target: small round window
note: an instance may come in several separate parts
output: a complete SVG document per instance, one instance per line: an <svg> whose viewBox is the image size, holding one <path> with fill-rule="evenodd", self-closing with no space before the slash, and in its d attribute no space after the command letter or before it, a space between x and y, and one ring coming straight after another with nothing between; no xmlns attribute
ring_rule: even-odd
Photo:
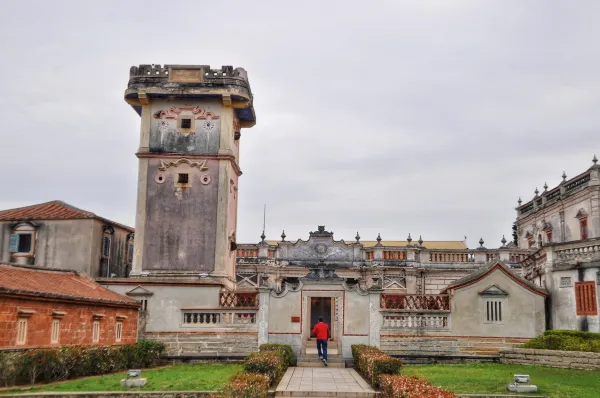
<svg viewBox="0 0 600 398"><path fill-rule="evenodd" d="M165 179L165 175L161 173L157 173L155 177L155 181L160 184L164 183L166 178Z"/></svg>
<svg viewBox="0 0 600 398"><path fill-rule="evenodd" d="M206 185L210 183L211 182L211 178L210 175L206 174L203 174L200 179L201 183L204 185Z"/></svg>

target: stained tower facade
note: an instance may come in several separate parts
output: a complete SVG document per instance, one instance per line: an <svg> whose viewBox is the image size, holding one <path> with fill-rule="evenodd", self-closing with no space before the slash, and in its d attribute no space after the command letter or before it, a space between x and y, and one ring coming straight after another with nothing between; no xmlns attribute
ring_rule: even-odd
<svg viewBox="0 0 600 398"><path fill-rule="evenodd" d="M137 153L139 164L136 221L136 243L131 276L200 276L210 281L230 286L234 279L238 189L238 179L241 174L239 163L239 148L242 128L252 127L256 122L252 95L246 70L229 66L213 69L206 65L141 65L132 67L125 99L141 117L140 144Z"/></svg>

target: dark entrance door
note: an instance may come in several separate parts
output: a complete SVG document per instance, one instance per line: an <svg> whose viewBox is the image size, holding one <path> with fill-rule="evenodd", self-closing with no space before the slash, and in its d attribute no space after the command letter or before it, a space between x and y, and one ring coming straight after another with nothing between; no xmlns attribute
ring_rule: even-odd
<svg viewBox="0 0 600 398"><path fill-rule="evenodd" d="M324 322L330 327L330 330L332 330L331 317L331 297L311 297L311 332L314 327L318 322L318 318L322 317Z"/></svg>

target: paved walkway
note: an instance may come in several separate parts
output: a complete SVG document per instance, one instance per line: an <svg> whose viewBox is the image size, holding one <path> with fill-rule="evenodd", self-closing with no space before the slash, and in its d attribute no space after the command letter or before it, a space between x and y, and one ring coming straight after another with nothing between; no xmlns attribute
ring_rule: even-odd
<svg viewBox="0 0 600 398"><path fill-rule="evenodd" d="M376 393L362 378L354 369L346 368L309 368L289 367L276 389L276 396L281 397L351 397L360 398L375 397Z"/></svg>

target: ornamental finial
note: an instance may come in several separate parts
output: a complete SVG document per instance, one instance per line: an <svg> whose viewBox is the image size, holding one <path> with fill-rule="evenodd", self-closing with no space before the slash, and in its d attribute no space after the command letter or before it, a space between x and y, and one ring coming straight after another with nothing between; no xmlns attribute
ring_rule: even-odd
<svg viewBox="0 0 600 398"><path fill-rule="evenodd" d="M284 230L283 230L281 235L282 241L282 242L285 241L286 235Z"/></svg>
<svg viewBox="0 0 600 398"><path fill-rule="evenodd" d="M355 238L357 243L359 243L360 239L360 234L359 236L358 230Z"/></svg>
<svg viewBox="0 0 600 398"><path fill-rule="evenodd" d="M412 238L410 232L407 239L408 244L410 245L412 241Z"/></svg>
<svg viewBox="0 0 600 398"><path fill-rule="evenodd" d="M593 160L592 160L594 164L595 166L598 160L595 154L594 155Z"/></svg>
<svg viewBox="0 0 600 398"><path fill-rule="evenodd" d="M481 248L483 248L484 241L483 238L480 238L479 243Z"/></svg>
<svg viewBox="0 0 600 398"><path fill-rule="evenodd" d="M420 247L421 245L422 247L423 241L421 234L418 241Z"/></svg>
<svg viewBox="0 0 600 398"><path fill-rule="evenodd" d="M503 234L501 242L503 247L505 246L507 241L504 235Z"/></svg>

